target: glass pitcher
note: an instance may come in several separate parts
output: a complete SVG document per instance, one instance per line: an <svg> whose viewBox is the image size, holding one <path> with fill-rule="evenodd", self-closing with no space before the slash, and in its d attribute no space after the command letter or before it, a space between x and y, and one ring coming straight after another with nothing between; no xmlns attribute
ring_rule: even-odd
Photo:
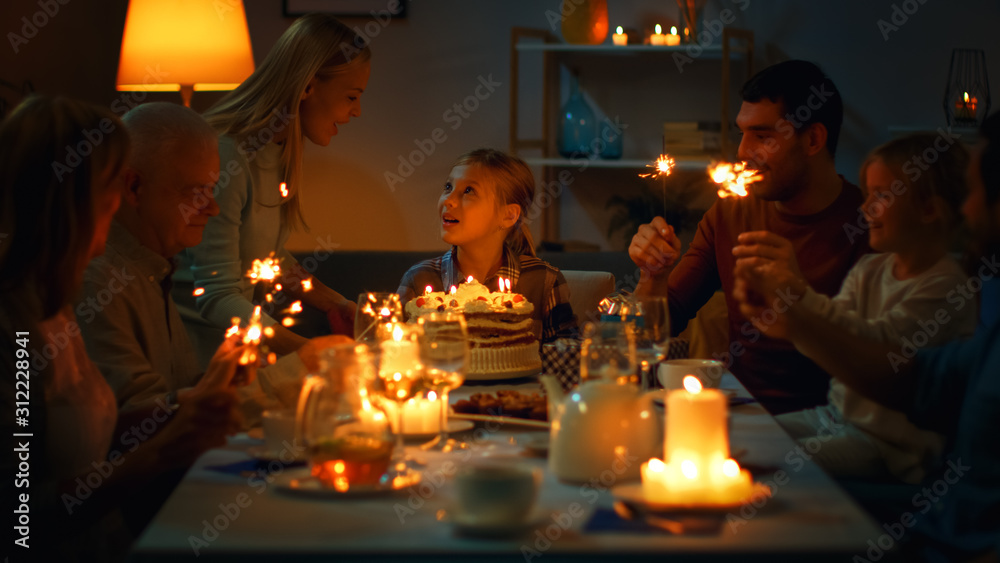
<svg viewBox="0 0 1000 563"><path fill-rule="evenodd" d="M376 376L374 358L367 345L351 343L330 348L321 353L321 374L307 378L299 399L296 422L296 437L306 448L312 476L325 486L342 493L352 489L377 487L387 484L386 474L390 464L393 447L393 438L389 420L371 389Z"/></svg>

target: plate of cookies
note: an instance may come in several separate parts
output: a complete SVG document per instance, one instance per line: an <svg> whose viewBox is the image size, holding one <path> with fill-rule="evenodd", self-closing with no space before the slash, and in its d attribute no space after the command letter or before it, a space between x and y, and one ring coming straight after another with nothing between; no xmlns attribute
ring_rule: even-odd
<svg viewBox="0 0 1000 563"><path fill-rule="evenodd" d="M452 407L453 413L451 419L467 420L505 425L509 424L544 429L549 429L547 405L547 398L539 393L524 393L514 390L500 390L495 393L475 393L467 399L457 401Z"/></svg>

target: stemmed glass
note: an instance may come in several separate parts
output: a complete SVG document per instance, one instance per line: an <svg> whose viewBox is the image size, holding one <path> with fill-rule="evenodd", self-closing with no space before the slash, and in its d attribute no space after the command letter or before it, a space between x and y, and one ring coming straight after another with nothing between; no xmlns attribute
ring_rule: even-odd
<svg viewBox="0 0 1000 563"><path fill-rule="evenodd" d="M581 383L591 380L601 379L618 383L633 382L636 371L636 350L635 327L630 323L615 321L586 323L583 332L583 341L581 345Z"/></svg>
<svg viewBox="0 0 1000 563"><path fill-rule="evenodd" d="M628 321L634 323L636 330L636 350L637 360L639 364L642 390L648 390L655 378L652 373L654 366L659 362L665 359L669 345L670 333L670 319L667 298L663 297L644 296L634 298L628 309Z"/></svg>
<svg viewBox="0 0 1000 563"><path fill-rule="evenodd" d="M387 324L403 321L401 300L399 294L386 292L368 292L359 295L354 327L354 337L356 342L371 343L377 342L388 336L380 334L380 328Z"/></svg>
<svg viewBox="0 0 1000 563"><path fill-rule="evenodd" d="M469 349L466 322L463 314L451 312L433 312L420 317L417 324L423 329L420 340L420 356L424 369L424 385L438 394L440 403L440 427L438 437L422 446L424 450L447 452L468 447L465 443L447 438L447 417L449 405L449 391L458 387L463 383L469 362Z"/></svg>
<svg viewBox="0 0 1000 563"><path fill-rule="evenodd" d="M380 361L378 367L378 376L381 383L383 396L387 399L396 403L397 429L392 468L388 471L389 478L401 477L406 478L412 477L414 473L408 464L404 443L404 405L421 390L420 385L423 369L420 362L418 344L420 328L413 325L404 325L397 323L390 323L391 330L389 337L380 343Z"/></svg>

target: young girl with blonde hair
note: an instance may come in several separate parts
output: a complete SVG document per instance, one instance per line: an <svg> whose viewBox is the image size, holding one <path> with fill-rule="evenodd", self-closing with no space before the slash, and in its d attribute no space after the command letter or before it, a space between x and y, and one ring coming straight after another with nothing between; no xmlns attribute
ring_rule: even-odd
<svg viewBox="0 0 1000 563"><path fill-rule="evenodd" d="M966 192L964 177L968 154L961 144L941 145L934 134L915 134L889 142L874 149L861 167L860 184L867 197L862 209L869 228L870 245L877 253L863 256L847 275L839 293L831 299L809 288L796 272L795 262L764 264L757 258L739 259L738 266L756 266L801 301L800 306L855 335L913 350L908 357L892 353L884 360L897 370L921 347L940 345L973 332L976 321L975 306L956 307L950 295L968 280L958 263L948 253L961 216L959 210ZM805 446L819 439L823 446L812 458L833 475L852 477L892 477L915 484L937 465L943 446L943 435L915 427L902 412L892 410L851 389L838 379L831 379L828 405L780 415L775 420L793 437ZM921 169L913 163L914 157L922 157L929 149L937 152L932 164ZM801 350L807 356L815 355L815 351Z"/></svg>
<svg viewBox="0 0 1000 563"><path fill-rule="evenodd" d="M181 252L173 294L204 367L234 317L248 320L256 303L263 305L264 326L273 326L275 333L269 344L280 356L299 349L307 340L276 323L271 314L286 306L263 302L245 275L255 259L264 259L272 253L281 260L287 294L300 287L298 280L309 276L284 247L291 229L304 227L300 201L301 165L304 139L326 147L341 125L361 114L360 99L369 79L371 53L363 38L334 18L321 14L311 14L294 21L250 77L205 113L205 118L220 135L219 144L221 173L214 196L222 212L208 221L201 244ZM313 278L313 290L293 296L327 313L335 333L352 333L355 304Z"/></svg>
<svg viewBox="0 0 1000 563"><path fill-rule="evenodd" d="M442 239L453 247L442 256L424 261L410 268L401 281L398 291L404 302L422 293L428 285L435 291L443 291L466 280L470 276L491 288L497 287L498 278L510 279L512 292L523 294L534 306L537 335L542 342L549 342L558 337L571 336L576 332L576 320L570 304L568 287L561 271L536 257L529 227L524 219L533 202L535 187L533 174L526 164L520 159L492 149L478 149L461 156L452 169L438 203Z"/></svg>

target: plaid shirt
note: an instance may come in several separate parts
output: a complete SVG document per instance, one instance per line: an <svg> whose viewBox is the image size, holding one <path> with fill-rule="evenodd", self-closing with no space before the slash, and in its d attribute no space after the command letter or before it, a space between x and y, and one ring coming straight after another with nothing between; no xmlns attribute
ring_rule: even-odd
<svg viewBox="0 0 1000 563"><path fill-rule="evenodd" d="M564 337L575 337L577 333L577 319L571 308L569 288L563 275L558 269L534 256L515 256L505 245L501 267L493 276L482 282L488 288L498 288L498 277L510 278L512 292L524 295L535 306L532 316L536 321L535 326L536 334L543 344ZM454 246L442 256L424 261L411 267L402 278L398 292L404 304L411 299L424 293L426 287L430 286L433 291L445 291L453 285L458 285L466 280L467 276L460 271Z"/></svg>

